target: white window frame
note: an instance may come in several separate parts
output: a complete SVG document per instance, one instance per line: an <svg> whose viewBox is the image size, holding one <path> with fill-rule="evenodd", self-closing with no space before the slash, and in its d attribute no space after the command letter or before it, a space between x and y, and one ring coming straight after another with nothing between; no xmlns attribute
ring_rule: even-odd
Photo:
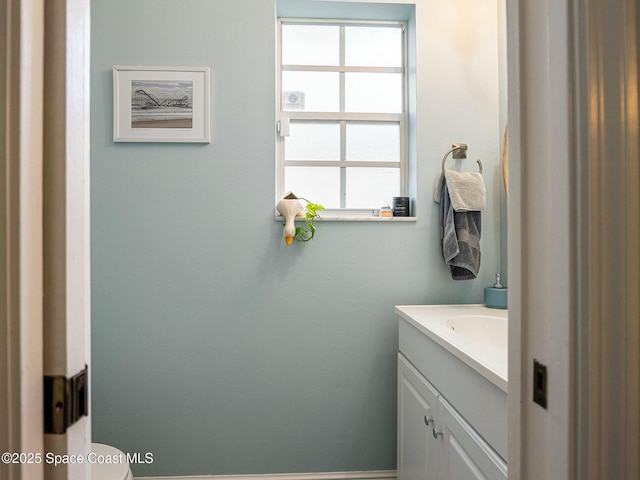
<svg viewBox="0 0 640 480"><path fill-rule="evenodd" d="M277 71L276 92L277 96L276 117L276 203L285 193L285 166L303 166L340 167L340 208L322 210L323 218L338 217L342 218L375 216L379 206L363 209L345 209L346 197L346 167L385 167L400 168L400 196L407 196L408 174L408 86L407 71L408 57L407 22L403 21L350 20L332 19L279 18L277 33ZM287 24L302 25L334 25L340 27L340 65L335 66L301 65L282 65L282 26ZM402 29L402 67L381 67L345 66L345 51L344 28L350 26L394 26ZM340 112L332 112L284 111L282 97L282 71L297 71L336 72L340 73ZM402 113L371 113L345 112L345 74L350 72L369 73L402 73ZM340 150L340 159L335 161L319 160L285 160L284 147L284 140L290 121L339 122L341 131ZM400 129L400 161L346 161L345 133L347 122L378 123L389 123L398 124Z"/></svg>

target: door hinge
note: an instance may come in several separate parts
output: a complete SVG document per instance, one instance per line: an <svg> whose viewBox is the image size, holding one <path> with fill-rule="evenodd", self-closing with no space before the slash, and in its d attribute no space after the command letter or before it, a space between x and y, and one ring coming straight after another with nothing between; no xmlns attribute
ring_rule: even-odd
<svg viewBox="0 0 640 480"><path fill-rule="evenodd" d="M64 376L44 376L44 434L64 434L67 428L84 416L88 416L88 366L70 379Z"/></svg>

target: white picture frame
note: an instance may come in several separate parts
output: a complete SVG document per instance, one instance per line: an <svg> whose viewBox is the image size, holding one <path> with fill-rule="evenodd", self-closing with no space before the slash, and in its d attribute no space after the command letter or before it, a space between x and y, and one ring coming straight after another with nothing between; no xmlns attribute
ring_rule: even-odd
<svg viewBox="0 0 640 480"><path fill-rule="evenodd" d="M113 66L113 93L114 111L113 138L114 142L173 142L210 143L210 69L206 67L163 67Z"/></svg>

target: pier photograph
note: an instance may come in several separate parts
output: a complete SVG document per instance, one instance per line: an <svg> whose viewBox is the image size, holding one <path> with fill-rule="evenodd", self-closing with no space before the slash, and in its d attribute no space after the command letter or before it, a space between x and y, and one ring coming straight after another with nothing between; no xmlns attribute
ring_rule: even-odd
<svg viewBox="0 0 640 480"><path fill-rule="evenodd" d="M193 127L193 81L163 81L157 80L151 81L131 80L131 128L170 128L189 129Z"/></svg>

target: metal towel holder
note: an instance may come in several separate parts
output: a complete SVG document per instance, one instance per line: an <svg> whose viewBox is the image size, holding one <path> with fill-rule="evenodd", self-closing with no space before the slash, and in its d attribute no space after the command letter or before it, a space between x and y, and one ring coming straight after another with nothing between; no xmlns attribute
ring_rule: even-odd
<svg viewBox="0 0 640 480"><path fill-rule="evenodd" d="M466 153L468 148L467 144L461 143L454 143L449 151L447 151L443 158L442 163L442 171L444 174L445 166L445 162L450 153L454 159L466 159L467 157ZM477 162L479 166L479 171L482 175L483 168L482 163L478 158Z"/></svg>

